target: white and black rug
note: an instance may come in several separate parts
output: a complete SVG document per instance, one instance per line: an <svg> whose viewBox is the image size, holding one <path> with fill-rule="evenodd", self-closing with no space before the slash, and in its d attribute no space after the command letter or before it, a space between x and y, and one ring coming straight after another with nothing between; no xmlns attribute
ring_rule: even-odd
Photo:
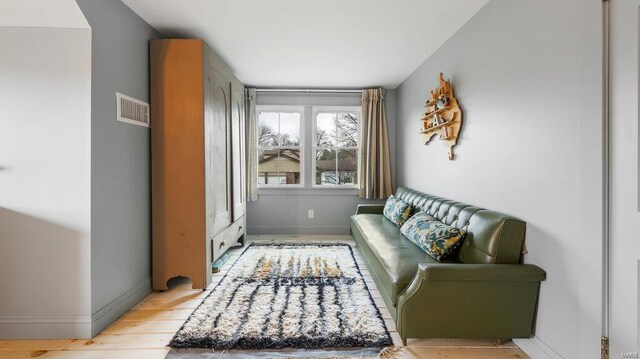
<svg viewBox="0 0 640 359"><path fill-rule="evenodd" d="M252 349L353 347L383 347L392 345L392 340L379 311L373 301L349 245L345 244L254 244L249 246L213 291L192 314L170 343L173 348Z"/></svg>

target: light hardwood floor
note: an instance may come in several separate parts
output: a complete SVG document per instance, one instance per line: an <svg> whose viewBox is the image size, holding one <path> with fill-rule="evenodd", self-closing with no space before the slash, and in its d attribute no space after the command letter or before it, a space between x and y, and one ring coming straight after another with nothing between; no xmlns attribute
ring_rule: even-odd
<svg viewBox="0 0 640 359"><path fill-rule="evenodd" d="M0 358L142 358L163 358L171 350L166 345L192 312L219 282L242 252L242 248L230 249L231 257L219 273L214 274L213 284L205 291L192 290L190 282L186 280L177 280L168 291L152 293L99 335L90 340L0 340ZM478 359L529 358L526 354L511 342L500 344L490 340L426 339L408 339L408 346L400 349L393 357L398 359L423 358L447 358L451 359L474 358ZM396 345L401 346L401 341L390 314L383 301L358 250L354 250L356 258L373 298L380 310ZM249 236L248 241L278 241L307 242L328 241L354 244L350 236L324 236ZM220 358L224 359L225 355L221 353Z"/></svg>

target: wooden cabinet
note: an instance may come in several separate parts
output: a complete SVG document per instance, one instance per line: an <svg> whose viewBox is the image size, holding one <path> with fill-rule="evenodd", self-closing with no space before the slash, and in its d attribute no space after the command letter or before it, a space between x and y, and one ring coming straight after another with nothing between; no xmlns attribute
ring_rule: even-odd
<svg viewBox="0 0 640 359"><path fill-rule="evenodd" d="M192 280L193 288L206 288L211 282L211 263L244 236L245 224L244 175L245 162L244 145L244 87L221 60L200 40L151 40L152 214L153 288L157 290L167 289L167 280L177 276L185 276Z"/></svg>

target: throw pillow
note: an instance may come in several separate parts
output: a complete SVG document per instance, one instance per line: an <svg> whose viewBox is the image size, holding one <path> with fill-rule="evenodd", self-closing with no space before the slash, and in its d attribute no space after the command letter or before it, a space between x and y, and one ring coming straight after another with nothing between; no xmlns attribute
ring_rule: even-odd
<svg viewBox="0 0 640 359"><path fill-rule="evenodd" d="M440 261L452 255L459 248L463 241L466 234L466 230L453 227L438 221L427 213L419 212L410 218L401 228L401 233L436 260Z"/></svg>
<svg viewBox="0 0 640 359"><path fill-rule="evenodd" d="M411 205L391 195L387 200L384 207L383 215L398 226L402 226L406 222L410 215L411 209Z"/></svg>

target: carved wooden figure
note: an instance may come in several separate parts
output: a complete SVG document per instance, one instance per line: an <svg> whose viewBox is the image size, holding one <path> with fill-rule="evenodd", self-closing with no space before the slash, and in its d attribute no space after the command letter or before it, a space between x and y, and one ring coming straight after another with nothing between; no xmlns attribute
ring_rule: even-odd
<svg viewBox="0 0 640 359"><path fill-rule="evenodd" d="M436 89L430 92L429 98L425 105L426 111L424 115L420 120L422 123L422 127L420 133L425 136L425 144L429 143L434 136L438 134L438 139L442 141L445 146L449 148L449 160L454 160L454 152L453 148L456 144L461 130L463 121L462 112L449 81L444 79L443 73L440 73L439 78L440 82L440 86Z"/></svg>

